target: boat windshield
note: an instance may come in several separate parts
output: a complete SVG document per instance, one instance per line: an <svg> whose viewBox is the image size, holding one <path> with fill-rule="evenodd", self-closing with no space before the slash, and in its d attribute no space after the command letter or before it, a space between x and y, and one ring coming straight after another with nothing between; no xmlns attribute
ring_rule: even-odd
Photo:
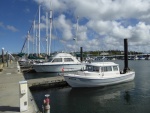
<svg viewBox="0 0 150 113"><path fill-rule="evenodd" d="M53 62L62 62L62 58L57 58L53 59L52 63Z"/></svg>
<svg viewBox="0 0 150 113"><path fill-rule="evenodd" d="M101 67L88 65L87 64L86 69L87 71L98 72L99 72L99 68Z"/></svg>
<svg viewBox="0 0 150 113"><path fill-rule="evenodd" d="M75 61L71 58L64 58L64 62L72 62Z"/></svg>
<svg viewBox="0 0 150 113"><path fill-rule="evenodd" d="M101 67L101 72L105 72L112 71L112 67L110 66L103 66L105 67Z"/></svg>
<svg viewBox="0 0 150 113"><path fill-rule="evenodd" d="M49 58L48 62L51 62L52 60L52 58Z"/></svg>
<svg viewBox="0 0 150 113"><path fill-rule="evenodd" d="M113 71L118 71L118 69L119 71L118 66L113 66Z"/></svg>

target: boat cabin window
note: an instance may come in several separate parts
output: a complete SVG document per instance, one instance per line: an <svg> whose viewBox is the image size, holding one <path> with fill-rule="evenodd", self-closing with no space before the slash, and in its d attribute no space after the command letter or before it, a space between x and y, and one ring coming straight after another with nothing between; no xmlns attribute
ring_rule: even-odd
<svg viewBox="0 0 150 113"><path fill-rule="evenodd" d="M101 67L101 72L105 72L112 71L112 67L110 66L104 66L106 67Z"/></svg>
<svg viewBox="0 0 150 113"><path fill-rule="evenodd" d="M62 58L56 58L51 62L62 62Z"/></svg>
<svg viewBox="0 0 150 113"><path fill-rule="evenodd" d="M113 71L118 71L118 69L119 71L118 66L113 66Z"/></svg>
<svg viewBox="0 0 150 113"><path fill-rule="evenodd" d="M91 66L87 65L86 68L87 71L93 71L93 66Z"/></svg>
<svg viewBox="0 0 150 113"><path fill-rule="evenodd" d="M47 61L50 62L54 59L51 58Z"/></svg>
<svg viewBox="0 0 150 113"><path fill-rule="evenodd" d="M71 58L64 58L64 62L73 62L73 59Z"/></svg>
<svg viewBox="0 0 150 113"><path fill-rule="evenodd" d="M98 72L99 72L99 67L97 66L93 66L93 71Z"/></svg>
<svg viewBox="0 0 150 113"><path fill-rule="evenodd" d="M97 66L93 66L87 65L86 68L87 71L99 72L99 67Z"/></svg>

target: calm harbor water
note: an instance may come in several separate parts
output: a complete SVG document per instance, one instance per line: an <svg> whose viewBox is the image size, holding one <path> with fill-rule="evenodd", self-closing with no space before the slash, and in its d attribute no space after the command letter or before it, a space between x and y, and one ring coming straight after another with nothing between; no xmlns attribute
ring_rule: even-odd
<svg viewBox="0 0 150 113"><path fill-rule="evenodd" d="M51 109L51 113L150 113L150 61L142 60L138 61L129 61L129 65L130 69L134 69L136 73L136 75L134 81L122 84L121 84L110 86L99 88L86 88L72 89L71 87L52 89L31 91L37 104L40 110L42 111L42 106L45 93L46 94L50 94L50 98L51 102L50 101ZM48 73L29 73L25 75L27 79L31 79L35 78L44 77L54 76L54 74ZM115 61L115 62L120 64L120 68L123 69L124 65L124 61L119 60L121 61Z"/></svg>

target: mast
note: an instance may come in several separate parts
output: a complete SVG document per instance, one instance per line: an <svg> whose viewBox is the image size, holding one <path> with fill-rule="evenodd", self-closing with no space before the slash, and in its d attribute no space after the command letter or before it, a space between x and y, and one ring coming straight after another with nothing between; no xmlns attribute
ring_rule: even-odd
<svg viewBox="0 0 150 113"><path fill-rule="evenodd" d="M49 42L48 37L48 12L46 12L46 51L48 56L48 40Z"/></svg>
<svg viewBox="0 0 150 113"><path fill-rule="evenodd" d="M77 41L78 33L78 22L79 16L77 16L77 18L76 29L75 38L73 40Z"/></svg>
<svg viewBox="0 0 150 113"><path fill-rule="evenodd" d="M38 28L39 26L38 37L38 55L40 55L40 9L41 5L39 5L39 24Z"/></svg>
<svg viewBox="0 0 150 113"><path fill-rule="evenodd" d="M52 7L51 9L52 5L51 0L50 2L50 9L51 7L50 12L50 19L49 17L50 21L50 33L49 46L49 51L48 55L52 54L51 53L51 44L52 32Z"/></svg>
<svg viewBox="0 0 150 113"><path fill-rule="evenodd" d="M35 51L34 49L35 47L35 37L36 39L35 34L35 19L33 22L33 55Z"/></svg>
<svg viewBox="0 0 150 113"><path fill-rule="evenodd" d="M29 57L29 30L27 36L28 43L27 47L28 46L27 48L28 55Z"/></svg>
<svg viewBox="0 0 150 113"><path fill-rule="evenodd" d="M77 16L77 18L76 29L75 38L72 40L75 40L75 46L76 44L77 46L77 42L78 32L78 24L79 16ZM76 51L76 46L75 47L75 53Z"/></svg>
<svg viewBox="0 0 150 113"><path fill-rule="evenodd" d="M22 48L21 50L21 54L24 50L24 48L26 45L27 38L26 37Z"/></svg>
<svg viewBox="0 0 150 113"><path fill-rule="evenodd" d="M36 35L35 33L36 37L35 35L36 38L35 50L36 48L35 52L36 50L36 56L38 53L38 38L37 34L37 30L36 28Z"/></svg>
<svg viewBox="0 0 150 113"><path fill-rule="evenodd" d="M78 24L79 16L77 16L77 20L76 31L76 40L77 42L78 32Z"/></svg>

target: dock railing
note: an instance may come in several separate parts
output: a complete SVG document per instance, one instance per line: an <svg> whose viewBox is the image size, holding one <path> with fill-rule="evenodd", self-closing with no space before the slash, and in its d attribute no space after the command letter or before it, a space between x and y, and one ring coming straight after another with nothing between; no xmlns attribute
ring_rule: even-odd
<svg viewBox="0 0 150 113"><path fill-rule="evenodd" d="M4 70L3 69L3 67L9 67L10 63L14 60L16 60L12 58L8 53L7 51L6 54L2 55L4 56L0 55L0 71Z"/></svg>

